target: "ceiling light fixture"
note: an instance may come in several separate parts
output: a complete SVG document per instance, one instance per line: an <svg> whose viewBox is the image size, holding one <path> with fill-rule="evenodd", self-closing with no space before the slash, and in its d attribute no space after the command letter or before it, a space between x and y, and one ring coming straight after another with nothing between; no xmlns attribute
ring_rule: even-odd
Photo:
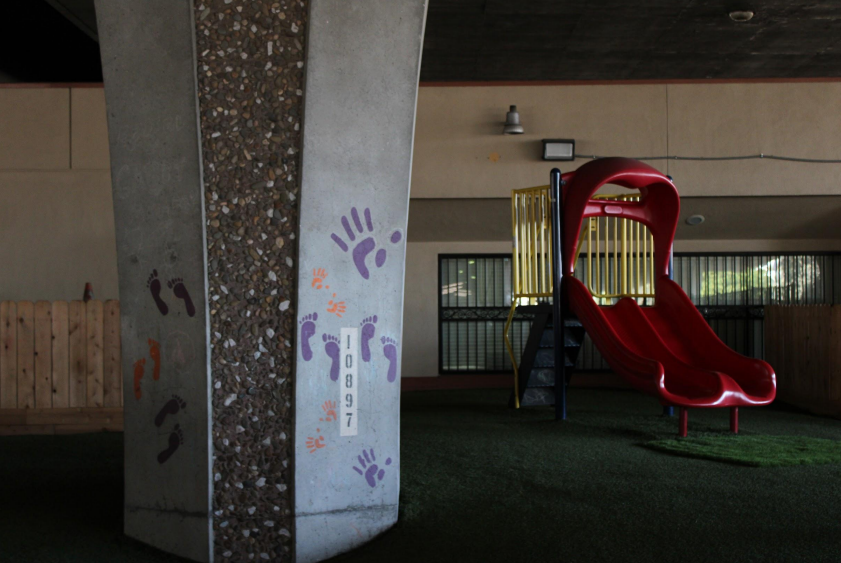
<svg viewBox="0 0 841 563"><path fill-rule="evenodd" d="M519 114L516 105L511 105L509 110L507 113L503 133L507 135L516 134L523 134L524 130L520 122Z"/></svg>
<svg viewBox="0 0 841 563"><path fill-rule="evenodd" d="M746 22L751 20L755 15L753 11L745 10L738 10L736 11L731 11L729 14L730 19L735 22L741 23Z"/></svg>
<svg viewBox="0 0 841 563"><path fill-rule="evenodd" d="M705 216L698 214L688 217L685 221L687 225L692 226L696 226L702 224L705 220Z"/></svg>

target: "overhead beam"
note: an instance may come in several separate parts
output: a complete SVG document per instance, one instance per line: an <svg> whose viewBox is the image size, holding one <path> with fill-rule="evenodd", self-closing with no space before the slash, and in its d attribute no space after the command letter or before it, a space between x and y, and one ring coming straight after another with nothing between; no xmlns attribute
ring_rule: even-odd
<svg viewBox="0 0 841 563"><path fill-rule="evenodd" d="M99 42L94 5L94 0L45 0L45 2L55 9L94 41Z"/></svg>

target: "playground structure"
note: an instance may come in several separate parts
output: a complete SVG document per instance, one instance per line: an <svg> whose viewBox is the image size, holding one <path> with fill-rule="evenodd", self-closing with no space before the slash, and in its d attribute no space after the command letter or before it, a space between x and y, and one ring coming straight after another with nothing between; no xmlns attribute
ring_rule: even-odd
<svg viewBox="0 0 841 563"><path fill-rule="evenodd" d="M670 177L641 162L624 158L605 158L589 162L567 175L554 168L549 186L513 191L512 198L514 296L505 331L505 343L516 372L512 406L554 405L557 419L566 419L566 389L586 331L611 368L638 390L657 398L670 415L672 407L680 408L679 435L687 436L688 408L730 407L730 430L738 433L738 407L768 405L776 396L775 372L767 362L740 355L726 346L716 335L680 287L671 278L671 256L680 207L679 195ZM517 311L534 319L519 367L516 362L507 332ZM574 277L577 258L586 244L587 285ZM607 183L638 191L629 195L614 196L594 195Z"/></svg>

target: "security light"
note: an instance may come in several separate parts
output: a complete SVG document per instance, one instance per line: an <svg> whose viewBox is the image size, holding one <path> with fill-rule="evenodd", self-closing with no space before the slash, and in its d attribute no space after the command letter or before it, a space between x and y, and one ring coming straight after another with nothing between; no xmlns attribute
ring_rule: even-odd
<svg viewBox="0 0 841 563"><path fill-rule="evenodd" d="M519 114L516 105L511 105L509 110L506 116L506 120L503 133L507 135L514 134L523 134L524 130L520 122Z"/></svg>
<svg viewBox="0 0 841 563"><path fill-rule="evenodd" d="M543 139L543 160L552 161L572 161L575 157L575 141L571 139Z"/></svg>

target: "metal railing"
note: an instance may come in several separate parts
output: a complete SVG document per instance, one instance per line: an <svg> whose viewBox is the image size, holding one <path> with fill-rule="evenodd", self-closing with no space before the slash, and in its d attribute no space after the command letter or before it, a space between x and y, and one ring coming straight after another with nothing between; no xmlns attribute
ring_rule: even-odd
<svg viewBox="0 0 841 563"><path fill-rule="evenodd" d="M518 304L534 303L539 299L551 298L553 289L552 236L552 202L550 186L539 186L512 191L512 231L513 249L512 253L513 281L513 299L503 331L504 343L514 371L515 404L519 409L519 398L516 390L519 384L519 373L517 359L509 334Z"/></svg>
<svg viewBox="0 0 841 563"><path fill-rule="evenodd" d="M592 217L584 220L578 242L576 253L576 264L586 242L586 255L587 285L592 295L601 303L622 297L653 298L655 277L653 236L645 225L633 220L614 217ZM512 238L513 298L503 333L504 341L515 376L515 388L519 379L517 357L509 335L518 305L535 304L553 297L553 257L552 202L550 185L512 191ZM640 201L639 193L624 195L596 195L593 199L621 201Z"/></svg>
<svg viewBox="0 0 841 563"><path fill-rule="evenodd" d="M513 245L512 262L514 274L513 278L514 308L519 299L527 299L552 297L552 279L551 200L549 185L512 191L512 229Z"/></svg>
<svg viewBox="0 0 841 563"><path fill-rule="evenodd" d="M624 297L643 298L653 298L655 274L653 236L645 225L637 221L615 217L592 217L584 220L577 249L576 264L585 246L586 284L593 297L600 299L616 299ZM638 193L626 195L596 195L591 199L621 201L639 201L640 197Z"/></svg>

